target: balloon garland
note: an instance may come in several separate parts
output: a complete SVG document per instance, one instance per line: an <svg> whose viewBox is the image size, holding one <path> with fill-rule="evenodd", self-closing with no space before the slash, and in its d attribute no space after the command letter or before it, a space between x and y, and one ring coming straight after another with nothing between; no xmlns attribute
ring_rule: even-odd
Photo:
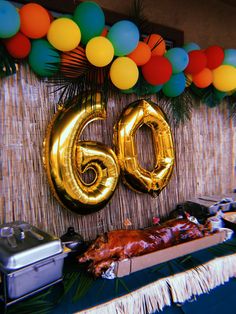
<svg viewBox="0 0 236 314"><path fill-rule="evenodd" d="M216 45L201 49L197 43L188 43L181 47L176 47L166 50L166 43L160 34L151 34L142 39L137 25L127 20L122 20L114 24L108 30L105 24L105 17L102 9L97 3L90 1L85 1L78 5L72 17L61 17L54 19L50 13L39 4L27 3L18 10L10 2L3 0L0 4L0 38L9 55L17 59L27 58L31 69L38 75L42 77L54 77L58 75L68 83L68 81L77 86L79 91L84 91L79 88L94 80L93 73L99 73L99 79L95 79L100 89L104 82L109 82L109 88L113 88L117 91L123 93L133 93L145 95L156 93L160 93L165 96L172 99L179 96L188 90L196 91L200 94L199 89L207 92L211 90L215 97L220 101L225 97L233 95L236 89L236 49L225 49ZM144 89L139 86L145 85Z"/></svg>

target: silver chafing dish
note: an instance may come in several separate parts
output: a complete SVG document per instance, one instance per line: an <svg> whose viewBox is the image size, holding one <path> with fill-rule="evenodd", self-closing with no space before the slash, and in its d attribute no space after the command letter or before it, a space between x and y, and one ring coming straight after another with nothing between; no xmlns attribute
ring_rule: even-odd
<svg viewBox="0 0 236 314"><path fill-rule="evenodd" d="M50 235L33 226L28 223L22 221L0 224L0 263L1 285L0 298L7 304L15 303L17 299L21 299L27 296L43 289L62 280L62 272L64 260L68 253L64 250L60 239Z"/></svg>

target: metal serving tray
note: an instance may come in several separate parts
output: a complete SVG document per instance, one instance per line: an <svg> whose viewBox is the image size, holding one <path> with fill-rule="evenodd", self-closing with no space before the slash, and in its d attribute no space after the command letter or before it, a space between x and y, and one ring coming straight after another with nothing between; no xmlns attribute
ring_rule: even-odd
<svg viewBox="0 0 236 314"><path fill-rule="evenodd" d="M21 221L17 221L0 225L0 269L13 271L22 268L39 261L60 253L63 251L61 240L59 238L52 236L25 222Z"/></svg>

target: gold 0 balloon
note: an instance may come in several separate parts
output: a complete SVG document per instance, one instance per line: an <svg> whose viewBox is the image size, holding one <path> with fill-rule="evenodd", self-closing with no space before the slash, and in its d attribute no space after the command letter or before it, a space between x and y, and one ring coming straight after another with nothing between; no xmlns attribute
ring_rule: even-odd
<svg viewBox="0 0 236 314"><path fill-rule="evenodd" d="M75 103L67 109L62 107L58 110L50 124L44 141L43 158L44 165L46 169L48 180L53 193L57 200L66 208L79 214L88 214L99 210L104 207L114 193L119 177L119 166L116 155L112 150L101 143L90 141L80 141L79 138L83 130L87 124L97 119L106 119L106 114L105 105L101 100L101 94L97 93L85 99L80 103ZM85 183L80 175L88 170L93 170L95 178L93 182Z"/></svg>
<svg viewBox="0 0 236 314"><path fill-rule="evenodd" d="M149 193L153 196L157 196L168 183L172 174L174 162L174 151L171 130L163 112L157 105L152 102L144 100L139 100L127 106L124 110L118 122L115 127L114 140L117 151L118 160L122 171L124 183L128 185L132 190L139 192ZM155 155L155 166L152 171L148 171L140 166L137 155L137 150L135 144L135 134L137 130L144 124L151 128Z"/></svg>

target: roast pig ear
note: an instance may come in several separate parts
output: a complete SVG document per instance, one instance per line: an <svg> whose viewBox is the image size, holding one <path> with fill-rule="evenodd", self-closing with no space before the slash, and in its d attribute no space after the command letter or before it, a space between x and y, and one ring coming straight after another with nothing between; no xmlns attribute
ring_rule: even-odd
<svg viewBox="0 0 236 314"><path fill-rule="evenodd" d="M106 243L108 243L108 233L106 232L103 234L102 234L100 238L101 242Z"/></svg>

